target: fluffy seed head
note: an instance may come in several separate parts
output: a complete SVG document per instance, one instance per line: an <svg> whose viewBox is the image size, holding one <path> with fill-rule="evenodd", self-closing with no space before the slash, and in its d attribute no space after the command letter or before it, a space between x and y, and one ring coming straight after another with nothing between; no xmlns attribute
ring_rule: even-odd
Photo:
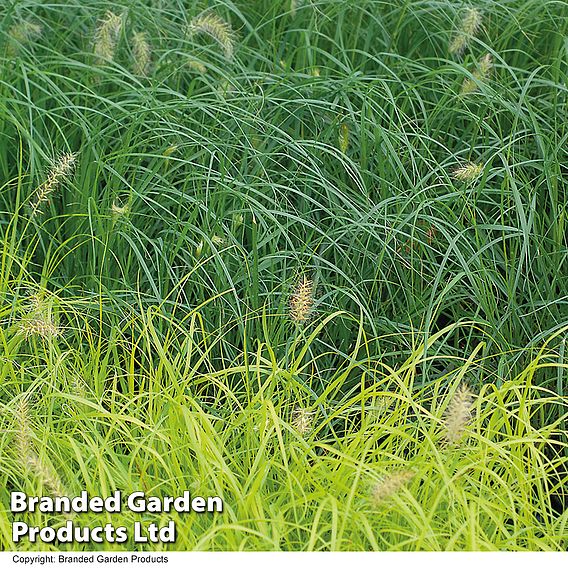
<svg viewBox="0 0 568 568"><path fill-rule="evenodd" d="M29 407L26 401L22 399L18 404L15 414L16 424L16 431L15 444L19 459L22 466L26 471L36 476L44 487L54 496L62 496L68 494L56 472L42 461L33 448L32 430Z"/></svg>
<svg viewBox="0 0 568 568"><path fill-rule="evenodd" d="M371 501L376 505L380 505L389 499L392 495L398 491L414 477L414 472L407 470L400 470L387 475L372 487L370 493Z"/></svg>
<svg viewBox="0 0 568 568"><path fill-rule="evenodd" d="M22 45L32 41L40 36L43 30L42 26L36 23L28 21L23 21L16 24L11 27L8 33L10 40L8 47L8 55L13 56L16 54L19 45Z"/></svg>
<svg viewBox="0 0 568 568"><path fill-rule="evenodd" d="M56 337L61 334L61 330L50 318L46 317L37 316L25 320L20 323L20 330L27 339L34 336L38 336L42 339L51 339Z"/></svg>
<svg viewBox="0 0 568 568"><path fill-rule="evenodd" d="M81 377L77 375L73 375L71 383L72 392L76 395L81 398L85 398L87 390L87 386L85 382Z"/></svg>
<svg viewBox="0 0 568 568"><path fill-rule="evenodd" d="M99 22L95 31L94 42L94 55L98 58L100 63L104 63L105 60L113 60L119 39L123 23L123 17L116 14L109 10Z"/></svg>
<svg viewBox="0 0 568 568"><path fill-rule="evenodd" d="M189 25L189 34L192 36L197 35L202 33L207 35L214 39L222 49L227 60L232 60L234 54L235 44L235 34L230 24L214 13L209 13L197 16L192 19Z"/></svg>
<svg viewBox="0 0 568 568"><path fill-rule="evenodd" d="M485 54L478 62L477 68L473 73L473 79L467 78L463 81L461 92L462 95L467 95L477 91L479 83L486 82L489 78L493 66L491 54Z"/></svg>
<svg viewBox="0 0 568 568"><path fill-rule="evenodd" d="M145 33L141 32L135 32L132 37L132 52L134 60L134 74L142 76L147 76L149 72L151 63L151 48Z"/></svg>
<svg viewBox="0 0 568 568"><path fill-rule="evenodd" d="M29 296L27 305L24 308L26 313L20 321L18 326L19 332L27 339L35 336L45 340L48 340L56 337L62 333L62 331L53 320L49 306L44 300L41 290Z"/></svg>
<svg viewBox="0 0 568 568"><path fill-rule="evenodd" d="M220 96L224 98L229 97L236 92L236 88L230 80L224 79L218 84L217 91Z"/></svg>
<svg viewBox="0 0 568 568"><path fill-rule="evenodd" d="M166 149L163 154L164 157L168 157L174 154L178 150L179 146L177 144L173 144L166 148Z"/></svg>
<svg viewBox="0 0 568 568"><path fill-rule="evenodd" d="M467 385L463 384L459 386L450 402L445 415L445 431L446 441L451 445L456 445L461 439L465 431L467 425L470 421L472 417L472 408L474 399L474 395Z"/></svg>
<svg viewBox="0 0 568 568"><path fill-rule="evenodd" d="M24 456L28 454L31 448L31 429L29 417L29 407L27 401L21 398L16 407L15 414L15 422L18 426L17 434L15 440L19 456Z"/></svg>
<svg viewBox="0 0 568 568"><path fill-rule="evenodd" d="M36 23L28 21L23 21L23 22L16 24L10 29L9 33L10 37L14 40L22 43L33 39L40 36L42 32L42 26Z"/></svg>
<svg viewBox="0 0 568 568"><path fill-rule="evenodd" d="M115 221L123 217L129 213L129 206L127 205L120 206L115 202L114 201L111 207L111 214L113 218Z"/></svg>
<svg viewBox="0 0 568 568"><path fill-rule="evenodd" d="M452 173L452 177L457 180L466 182L475 180L482 174L484 166L481 164L477 164L470 162L466 164L455 169Z"/></svg>
<svg viewBox="0 0 568 568"><path fill-rule="evenodd" d="M489 75L493 67L492 56L491 54L487 53L479 61L479 66L478 70L482 79L486 79Z"/></svg>
<svg viewBox="0 0 568 568"><path fill-rule="evenodd" d="M207 70L206 66L201 62L197 60L193 59L189 59L186 64L189 69L196 72L202 74L206 74Z"/></svg>
<svg viewBox="0 0 568 568"><path fill-rule="evenodd" d="M70 176L75 166L77 154L73 153L64 153L53 163L48 173L46 181L36 189L33 200L31 204L32 216L41 213L40 207L48 202L51 195L58 187L63 180Z"/></svg>
<svg viewBox="0 0 568 568"><path fill-rule="evenodd" d="M449 47L450 54L455 55L461 55L467 47L472 39L475 37L481 26L482 20L482 14L478 9L472 8L468 8L463 13L459 28L455 33Z"/></svg>
<svg viewBox="0 0 568 568"><path fill-rule="evenodd" d="M42 296L38 293L32 293L28 298L28 303L25 309L28 313L32 313L39 312L42 308Z"/></svg>
<svg viewBox="0 0 568 568"><path fill-rule="evenodd" d="M340 150L344 155L347 151L349 146L349 129L347 123L343 122L340 126L338 140Z"/></svg>
<svg viewBox="0 0 568 568"><path fill-rule="evenodd" d="M302 435L306 435L312 430L313 420L314 413L305 408L295 407L292 413L292 426Z"/></svg>
<svg viewBox="0 0 568 568"><path fill-rule="evenodd" d="M195 249L195 254L197 258L199 258L203 252L204 242L202 239L197 245Z"/></svg>
<svg viewBox="0 0 568 568"><path fill-rule="evenodd" d="M303 275L298 282L290 299L290 316L293 321L298 324L303 323L309 319L313 308L314 300L314 288L313 281Z"/></svg>
<svg viewBox="0 0 568 568"><path fill-rule="evenodd" d="M487 53L479 61L479 71L482 78L487 78L493 67L492 56L491 54Z"/></svg>
<svg viewBox="0 0 568 568"><path fill-rule="evenodd" d="M40 481L43 486L54 496L63 496L67 495L67 491L56 472L45 464L36 453L32 451L24 457L24 462L28 470L30 470Z"/></svg>

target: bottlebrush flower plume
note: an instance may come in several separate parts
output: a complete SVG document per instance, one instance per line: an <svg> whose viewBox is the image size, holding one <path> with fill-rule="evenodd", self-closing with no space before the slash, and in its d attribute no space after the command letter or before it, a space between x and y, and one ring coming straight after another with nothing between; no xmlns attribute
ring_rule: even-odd
<svg viewBox="0 0 568 568"><path fill-rule="evenodd" d="M477 68L473 73L473 78L466 78L463 83L461 91L461 95L467 95L477 91L479 84L488 81L493 66L491 54L486 54L479 60Z"/></svg>
<svg viewBox="0 0 568 568"><path fill-rule="evenodd" d="M292 425L301 435L305 435L309 433L312 429L313 419L314 413L305 408L299 407L295 407L292 413Z"/></svg>
<svg viewBox="0 0 568 568"><path fill-rule="evenodd" d="M8 45L8 55L14 56L18 50L18 46L27 43L40 36L43 30L42 26L36 23L28 21L23 21L12 26L8 32L9 38L11 40Z"/></svg>
<svg viewBox="0 0 568 568"><path fill-rule="evenodd" d="M466 164L455 169L452 173L453 178L459 181L472 181L479 177L482 174L484 166L480 164L476 164L472 162Z"/></svg>
<svg viewBox="0 0 568 568"><path fill-rule="evenodd" d="M31 205L32 215L35 215L41 212L40 208L49 201L50 197L63 181L71 175L75 166L77 154L73 153L65 153L60 156L52 165L48 173L46 181L36 189Z"/></svg>
<svg viewBox="0 0 568 568"><path fill-rule="evenodd" d="M134 74L141 76L147 76L149 72L151 63L151 48L145 33L141 32L135 32L132 37L132 53L134 61Z"/></svg>
<svg viewBox="0 0 568 568"><path fill-rule="evenodd" d="M116 202L113 202L111 206L111 214L114 221L116 221L121 218L129 214L129 208L128 204L124 205L120 205Z"/></svg>
<svg viewBox="0 0 568 568"><path fill-rule="evenodd" d="M308 320L313 310L314 298L314 288L313 281L303 275L297 284L293 293L290 299L290 316L292 320L297 323L303 323Z"/></svg>
<svg viewBox="0 0 568 568"><path fill-rule="evenodd" d="M302 7L303 5L307 3L307 0L290 0L290 13L291 17L295 17L297 12L298 8Z"/></svg>
<svg viewBox="0 0 568 568"><path fill-rule="evenodd" d="M477 9L473 8L469 8L464 11L459 28L455 33L449 47L450 54L455 55L461 55L465 50L471 41L476 35L481 27L482 21L482 13Z"/></svg>
<svg viewBox="0 0 568 568"><path fill-rule="evenodd" d="M49 339L54 338L61 334L61 330L59 328L50 318L34 317L22 322L21 323L20 328L25 337L29 338L33 336L38 336L43 339Z"/></svg>
<svg viewBox="0 0 568 568"><path fill-rule="evenodd" d="M201 62L197 60L193 59L189 59L186 64L189 69L196 72L202 74L206 74L207 70L206 66Z"/></svg>
<svg viewBox="0 0 568 568"><path fill-rule="evenodd" d="M32 428L29 413L29 406L25 400L21 400L18 405L15 412L16 424L16 432L15 445L18 455L21 464L26 471L36 476L44 487L54 496L63 496L67 494L66 489L55 471L44 463L33 448L32 433Z"/></svg>
<svg viewBox="0 0 568 568"><path fill-rule="evenodd" d="M371 488L371 501L376 505L383 503L412 479L415 475L413 471L405 470L401 470L389 474Z"/></svg>
<svg viewBox="0 0 568 568"><path fill-rule="evenodd" d="M49 307L40 292L30 296L28 304L25 309L26 313L19 323L19 331L27 339L34 336L47 340L54 338L61 334L61 330L53 320Z"/></svg>
<svg viewBox="0 0 568 568"><path fill-rule="evenodd" d="M467 425L470 421L472 417L472 408L474 399L474 395L467 385L462 384L457 389L447 409L445 416L445 434L447 442L451 445L456 445L461 439L465 431Z"/></svg>
<svg viewBox="0 0 568 568"><path fill-rule="evenodd" d="M234 31L232 29L230 24L214 13L209 13L197 16L192 19L189 25L189 34L192 36L202 33L207 35L215 40L222 49L227 60L232 60L233 58L236 40Z"/></svg>
<svg viewBox="0 0 568 568"><path fill-rule="evenodd" d="M94 44L94 53L101 63L107 60L112 60L114 57L123 23L123 17L116 14L109 10L99 22L95 31Z"/></svg>

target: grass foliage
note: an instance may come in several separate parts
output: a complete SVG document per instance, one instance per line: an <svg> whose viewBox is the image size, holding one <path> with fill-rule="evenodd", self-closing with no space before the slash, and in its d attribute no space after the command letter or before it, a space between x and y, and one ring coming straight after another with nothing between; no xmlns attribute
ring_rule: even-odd
<svg viewBox="0 0 568 568"><path fill-rule="evenodd" d="M46 495L146 491L148 495L178 495L184 490L223 497L226 509L221 515L178 515L176 550L563 550L568 547L567 339L568 335L568 9L562 0L479 0L469 3L446 0L212 0L66 0L54 3L7 0L0 10L0 339L2 344L0 394L0 548L11 549L10 490ZM132 524L139 517L81 514L81 525ZM59 526L66 516L27 515L30 524ZM23 543L22 549L56 548Z"/></svg>

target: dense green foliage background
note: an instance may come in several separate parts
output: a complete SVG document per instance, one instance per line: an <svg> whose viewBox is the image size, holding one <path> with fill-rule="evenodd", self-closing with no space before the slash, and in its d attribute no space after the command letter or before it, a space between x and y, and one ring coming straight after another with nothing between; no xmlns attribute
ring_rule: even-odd
<svg viewBox="0 0 568 568"><path fill-rule="evenodd" d="M273 0L198 2L175 0L65 0L51 3L7 0L0 10L0 260L1 326L0 544L12 549L9 490L104 494L117 488L173 496L184 490L224 496L227 510L220 516L179 516L177 549L364 550L565 549L568 543L566 401L566 341L568 326L567 142L568 10L565 1L521 0L458 2L447 0ZM468 432L456 447L443 442L452 397L462 383L478 396L467 413ZM203 34L188 34L189 25L205 10L222 18L233 29L234 55ZM36 213L32 206L54 163L64 153L76 153L76 167ZM289 302L301 277L314 282L310 320L299 324L290 318ZM469 7L481 13L483 25L460 54L448 49ZM108 10L123 17L115 52L100 58L100 26ZM403 470L414 475L380 500L376 488ZM142 71L135 36L143 31L151 62ZM463 180L453 172L468 163L479 165L477 176ZM37 524L64 524L65 517L29 516ZM480 60L490 53L491 72L479 74ZM101 525L100 514L75 521ZM298 429L298 408L310 426Z"/></svg>

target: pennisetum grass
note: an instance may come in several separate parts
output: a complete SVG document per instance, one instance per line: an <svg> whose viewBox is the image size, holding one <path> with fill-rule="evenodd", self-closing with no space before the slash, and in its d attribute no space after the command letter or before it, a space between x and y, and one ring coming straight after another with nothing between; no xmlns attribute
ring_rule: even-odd
<svg viewBox="0 0 568 568"><path fill-rule="evenodd" d="M480 84L488 82L493 66L491 54L485 54L479 61L475 70L472 74L472 78L467 77L462 84L461 93L463 95L468 95L478 90Z"/></svg>
<svg viewBox="0 0 568 568"><path fill-rule="evenodd" d="M231 61L234 55L236 40L236 35L229 23L215 13L210 12L198 15L191 20L188 30L191 37L201 34L205 34L214 39L222 49L227 60Z"/></svg>
<svg viewBox="0 0 568 568"><path fill-rule="evenodd" d="M453 170L452 175L455 180L466 182L470 182L478 178L483 172L484 167L482 164L478 164L470 162Z"/></svg>
<svg viewBox="0 0 568 568"><path fill-rule="evenodd" d="M77 154L73 153L64 153L52 163L50 170L48 171L46 180L34 191L30 205L33 216L42 213L42 207L48 203L54 193L60 186L73 172L76 162Z"/></svg>
<svg viewBox="0 0 568 568"><path fill-rule="evenodd" d="M314 412L306 408L300 407L298 406L293 409L292 416L292 426L300 435L304 436L310 433L313 427Z"/></svg>
<svg viewBox="0 0 568 568"><path fill-rule="evenodd" d="M146 35L144 32L135 32L132 37L132 52L134 73L141 76L146 76L149 74L151 63L151 47Z"/></svg>
<svg viewBox="0 0 568 568"><path fill-rule="evenodd" d="M412 480L415 475L414 471L400 469L402 470L392 472L386 475L379 481L372 486L370 492L370 498L372 503L376 506L380 506Z"/></svg>
<svg viewBox="0 0 568 568"><path fill-rule="evenodd" d="M0 49L0 486L10 489L22 480L29 489L53 494L64 492L63 479L95 496L114 489L176 496L187 488L197 495L221 495L226 507L222 515L178 515L176 541L163 550L567 550L566 375L568 264L565 178L567 123L565 41L568 18L563 3L556 0L473 1L449 24L450 2L225 2L198 13L172 10L172 2L43 2L28 0L3 12ZM65 200L57 198L78 161L73 153L57 158L34 186L41 159L55 148L81 148L81 167ZM0 549L10 550L13 515L0 506ZM481 28L491 40L475 57L499 53L499 81L491 81L491 56L475 62L473 50L482 49ZM455 59L467 55L474 62L462 87ZM13 424L13 406L24 396L35 401ZM118 4L136 6L131 31ZM29 521L54 526L62 519L48 514ZM42 25L40 42L33 27L16 31L22 20ZM312 267L317 278L295 276L298 265ZM80 524L98 526L101 516L84 513ZM38 290L23 313L21 291ZM130 527L136 518L120 513L112 521ZM211 36L211 51L196 48L203 36ZM171 521L169 515L151 514L159 525ZM477 95L455 99L452 88ZM131 550L133 543L113 543L115 550ZM42 546L21 542L20 552ZM293 291L283 293L283 283L292 281ZM121 39L129 41L122 60Z"/></svg>
<svg viewBox="0 0 568 568"><path fill-rule="evenodd" d="M111 11L107 11L104 17L99 20L96 27L94 37L94 53L99 63L102 64L110 60L113 60L115 55L123 25L123 17Z"/></svg>
<svg viewBox="0 0 568 568"><path fill-rule="evenodd" d="M206 74L207 70L206 66L201 62L195 59L188 59L186 63L186 67L191 70L201 74Z"/></svg>
<svg viewBox="0 0 568 568"><path fill-rule="evenodd" d="M43 29L41 25L32 21L25 20L11 26L8 33L9 38L8 49L8 55L14 57L17 53L19 47L28 43L41 36Z"/></svg>
<svg viewBox="0 0 568 568"><path fill-rule="evenodd" d="M62 332L61 328L56 324L52 316L50 308L40 294L37 293L30 296L26 314L22 318L19 323L19 332L27 339L34 337L38 337L44 340L50 340L60 335Z"/></svg>
<svg viewBox="0 0 568 568"><path fill-rule="evenodd" d="M449 52L453 55L461 55L469 45L471 41L477 34L481 27L482 21L482 15L479 9L470 7L465 10L464 11L461 18L459 28L454 32L454 36L449 46Z"/></svg>
<svg viewBox="0 0 568 568"><path fill-rule="evenodd" d="M31 474L36 477L44 488L54 496L62 496L67 495L67 491L56 472L43 461L34 450L32 438L32 429L30 419L29 404L21 398L16 409L16 419L17 431L15 437L15 444L20 462L22 468L26 474Z"/></svg>
<svg viewBox="0 0 568 568"><path fill-rule="evenodd" d="M289 310L291 320L296 323L299 324L305 323L310 317L312 315L314 303L314 293L315 293L313 281L304 274L297 283L291 295Z"/></svg>
<svg viewBox="0 0 568 568"><path fill-rule="evenodd" d="M445 427L445 437L447 442L451 445L455 445L459 443L462 438L469 423L472 417L472 410L474 399L474 395L470 388L465 384L461 384L454 394L447 408L444 421Z"/></svg>
<svg viewBox="0 0 568 568"><path fill-rule="evenodd" d="M290 0L290 15L291 17L295 17L297 13L298 9L305 5L307 2L307 0Z"/></svg>

